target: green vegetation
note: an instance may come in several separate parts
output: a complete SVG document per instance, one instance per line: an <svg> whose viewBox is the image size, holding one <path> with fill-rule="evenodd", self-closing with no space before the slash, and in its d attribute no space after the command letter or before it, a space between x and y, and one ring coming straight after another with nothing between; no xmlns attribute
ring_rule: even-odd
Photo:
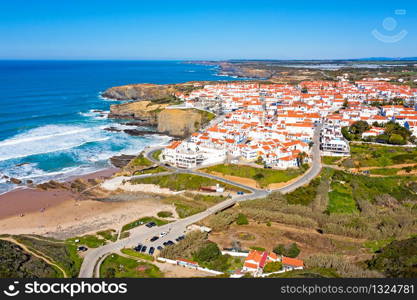
<svg viewBox="0 0 417 300"><path fill-rule="evenodd" d="M377 175L381 175L388 176L396 175L401 169L397 168L380 168L376 169L371 169L369 170L369 174Z"/></svg>
<svg viewBox="0 0 417 300"><path fill-rule="evenodd" d="M113 242L117 240L117 234L115 230L113 229L110 229L106 230L97 232L97 236L98 235L102 237L106 240L112 241Z"/></svg>
<svg viewBox="0 0 417 300"><path fill-rule="evenodd" d="M324 168L319 178L319 184L313 180L307 187L311 192L305 194L307 205L293 204L289 203L287 199L291 199L291 195L301 194L297 190L286 195L278 193L272 193L265 198L241 202L238 206L209 217L206 221L208 226L215 231L225 231L236 219L239 213L246 215L248 219L259 223L266 224L273 222L312 229L324 233L329 233L344 236L374 240L383 240L394 236L398 238L407 238L410 234L415 233L415 221L417 217L417 189L416 176L406 176L372 177L358 174L354 174L328 168Z"/></svg>
<svg viewBox="0 0 417 300"><path fill-rule="evenodd" d="M65 272L67 276L72 277L76 277L78 274L81 266L82 260L77 253L77 246L67 240L66 242L52 239L45 239L40 236L32 236L21 235L12 237L18 242L25 245L28 249L39 255L48 259L56 264L62 268ZM61 271L57 271L61 273Z"/></svg>
<svg viewBox="0 0 417 300"><path fill-rule="evenodd" d="M145 260L150 261L154 261L154 257L151 255L145 253L141 253L134 250L130 248L123 248L125 249L121 249L121 252L126 255Z"/></svg>
<svg viewBox="0 0 417 300"><path fill-rule="evenodd" d="M146 224L150 222L154 222L158 225L156 226L161 226L166 224L169 223L168 221L159 219L155 217L144 217L127 224L122 227L122 231L126 231L139 226L142 225Z"/></svg>
<svg viewBox="0 0 417 300"><path fill-rule="evenodd" d="M138 178L131 180L131 184L154 184L159 186L163 188L168 188L175 191L190 190L198 190L202 187L207 186L214 186L218 184L225 187L225 189L233 191L247 191L238 187L221 182L205 177L189 174L174 174L165 176L161 176L142 178Z"/></svg>
<svg viewBox="0 0 417 300"><path fill-rule="evenodd" d="M327 165L332 165L336 163L337 162L343 158L339 156L322 156L322 162Z"/></svg>
<svg viewBox="0 0 417 300"><path fill-rule="evenodd" d="M352 196L352 189L349 184L345 184L338 182L332 181L331 185L331 189L332 189L329 193L329 202L327 211L330 213L344 213L349 214L358 212L358 207L357 209L356 203Z"/></svg>
<svg viewBox="0 0 417 300"><path fill-rule="evenodd" d="M0 278L55 278L63 276L60 271L54 268L41 259L37 257L25 252L17 245L8 241L0 240Z"/></svg>
<svg viewBox="0 0 417 300"><path fill-rule="evenodd" d="M386 167L398 164L417 163L417 148L407 147L399 147L365 144L351 144L351 157L353 164L357 167Z"/></svg>
<svg viewBox="0 0 417 300"><path fill-rule="evenodd" d="M99 237L95 235L84 235L86 236L76 237L66 240L70 243L77 245L83 245L88 247L89 248L96 248L102 246L106 244L106 240ZM79 240L79 242L76 242L76 240Z"/></svg>
<svg viewBox="0 0 417 300"><path fill-rule="evenodd" d="M277 170L271 169L257 168L248 166L229 164L220 164L204 169L203 171L220 173L226 175L248 178L256 180L260 187L264 188L268 186L269 184L274 183L286 182L302 174L305 170L305 166L300 169Z"/></svg>
<svg viewBox="0 0 417 300"><path fill-rule="evenodd" d="M129 165L134 166L144 166L148 167L153 165L153 163L146 158L144 157L143 153L141 153L135 158L129 162Z"/></svg>
<svg viewBox="0 0 417 300"><path fill-rule="evenodd" d="M281 255L292 258L296 258L299 255L300 251L300 250L295 242L291 244L286 246L282 244L277 245L273 250L273 252L279 255Z"/></svg>
<svg viewBox="0 0 417 300"><path fill-rule="evenodd" d="M354 123L349 127L342 128L342 133L344 137L348 140L353 141L363 140L369 142L375 142L387 144L400 145L406 145L409 141L414 142L415 140L410 131L406 128L402 126L395 122L391 121L380 126L384 128L384 133L375 137L369 137L365 139L362 139L362 134L366 131L370 129L370 127L367 122L363 121L358 121Z"/></svg>
<svg viewBox="0 0 417 300"><path fill-rule="evenodd" d="M414 237L399 241L394 241L381 249L372 259L367 262L369 268L380 271L388 277L402 277L413 278L417 277L417 270L416 266L417 262L417 237Z"/></svg>
<svg viewBox="0 0 417 300"><path fill-rule="evenodd" d="M266 273L270 273L280 271L282 268L282 263L280 262L270 262L266 264L263 270L265 274Z"/></svg>
<svg viewBox="0 0 417 300"><path fill-rule="evenodd" d="M305 186L302 186L298 188L291 193L289 193L284 196L288 203L291 204L309 205L315 198L317 194L316 192L317 188L320 183L320 178L316 178L311 181L309 185Z"/></svg>
<svg viewBox="0 0 417 300"><path fill-rule="evenodd" d="M164 199L164 203L174 204L177 213L180 218L184 218L204 211L211 206L216 204L225 200L225 197L221 196L217 196L205 195L189 193L185 193L180 196L171 196Z"/></svg>
<svg viewBox="0 0 417 300"><path fill-rule="evenodd" d="M173 216L173 213L169 211L161 211L157 213L157 216L163 218L169 218Z"/></svg>
<svg viewBox="0 0 417 300"><path fill-rule="evenodd" d="M162 152L162 150L156 150L158 151L154 151L151 156L156 160L159 160L160 155Z"/></svg>
<svg viewBox="0 0 417 300"><path fill-rule="evenodd" d="M139 262L133 259L128 258L120 256L116 254L111 254L104 260L100 267L100 278L159 278L163 277L163 273L159 269L158 267L152 264L145 262Z"/></svg>
<svg viewBox="0 0 417 300"><path fill-rule="evenodd" d="M266 251L266 249L262 247L256 246L251 246L250 248L251 250L262 251Z"/></svg>
<svg viewBox="0 0 417 300"><path fill-rule="evenodd" d="M241 213L239 213L236 220L236 224L239 225L245 225L249 224L248 220L246 216L247 215L245 215Z"/></svg>

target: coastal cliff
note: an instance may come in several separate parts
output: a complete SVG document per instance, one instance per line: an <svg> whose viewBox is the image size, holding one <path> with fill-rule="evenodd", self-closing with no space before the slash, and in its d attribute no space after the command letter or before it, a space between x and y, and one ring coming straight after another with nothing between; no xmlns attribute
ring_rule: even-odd
<svg viewBox="0 0 417 300"><path fill-rule="evenodd" d="M146 84L132 84L128 85L113 87L108 89L102 93L102 96L108 98L118 100L152 100L161 99L172 96L176 91L176 90L174 85L168 85Z"/></svg>
<svg viewBox="0 0 417 300"><path fill-rule="evenodd" d="M199 129L216 116L211 113L194 109L175 109L171 108L167 109L168 106L183 103L174 95L178 92L186 94L197 88L200 88L205 82L188 82L188 83L168 85L144 84L135 84L109 88L102 95L105 97L118 100L134 100L132 102L110 105L110 112L108 118L137 120L138 125L152 126L157 128L157 132L177 137L186 137Z"/></svg>
<svg viewBox="0 0 417 300"><path fill-rule="evenodd" d="M202 115L194 110L168 109L166 109L158 114L158 121L157 128L159 132L167 134L173 136L184 137L188 136L199 129L202 123Z"/></svg>
<svg viewBox="0 0 417 300"><path fill-rule="evenodd" d="M142 125L155 126L158 132L172 136L179 137L186 137L198 130L216 116L208 112L195 109L165 109L169 104L155 104L150 101L139 101L135 102L111 105L110 110L109 118L126 119L131 119L140 121Z"/></svg>

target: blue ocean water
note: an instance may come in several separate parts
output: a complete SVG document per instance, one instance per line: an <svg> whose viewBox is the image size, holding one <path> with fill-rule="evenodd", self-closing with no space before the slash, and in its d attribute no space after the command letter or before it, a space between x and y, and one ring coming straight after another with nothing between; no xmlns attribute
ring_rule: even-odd
<svg viewBox="0 0 417 300"><path fill-rule="evenodd" d="M121 132L109 132L102 129L111 126L129 128L119 122L107 119L99 110L108 111L110 105L118 102L101 98L100 93L109 87L133 83L177 83L196 80L228 80L234 78L217 76L215 67L210 66L187 64L177 61L0 61L0 194L17 186L6 183L4 175L37 182L41 182L52 179L60 180L70 176L90 173L110 166L108 158L114 155L138 153L147 145L167 142L170 138L161 136L153 136L133 137Z"/></svg>

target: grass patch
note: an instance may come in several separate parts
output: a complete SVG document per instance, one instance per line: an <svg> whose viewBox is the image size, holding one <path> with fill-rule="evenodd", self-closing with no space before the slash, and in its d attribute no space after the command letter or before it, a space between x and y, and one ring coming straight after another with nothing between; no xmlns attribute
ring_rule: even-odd
<svg viewBox="0 0 417 300"><path fill-rule="evenodd" d="M235 191L247 191L238 187L231 185L223 183L213 179L195 175L189 174L181 174L175 174L163 176L150 177L144 178L140 178L132 179L131 182L133 184L154 184L159 186L162 188L168 188L173 191L192 190L198 190L204 186L215 186L217 183L224 187L228 190Z"/></svg>
<svg viewBox="0 0 417 300"><path fill-rule="evenodd" d="M337 163L335 162L337 162L343 158L339 156L322 156L322 162L327 165L333 165Z"/></svg>
<svg viewBox="0 0 417 300"><path fill-rule="evenodd" d="M145 260L150 261L154 261L154 257L151 255L145 253L141 253L129 248L120 249L122 250L120 251L124 254Z"/></svg>
<svg viewBox="0 0 417 300"><path fill-rule="evenodd" d="M111 254L105 259L100 267L100 278L159 278L163 277L163 273L159 269L158 267L154 265L147 262L139 262L133 259L120 256L116 254Z"/></svg>
<svg viewBox="0 0 417 300"><path fill-rule="evenodd" d="M211 206L216 204L225 200L226 198L222 196L215 196L196 194L189 193L185 193L184 196L172 196L165 199L164 198L164 202L174 205L177 213L180 218L184 218L204 211Z"/></svg>
<svg viewBox="0 0 417 300"><path fill-rule="evenodd" d="M115 230L113 229L110 229L106 230L97 232L97 236L98 235L102 237L106 240L112 241L113 242L117 240L117 234Z"/></svg>
<svg viewBox="0 0 417 300"><path fill-rule="evenodd" d="M78 245L83 245L88 247L89 248L97 248L106 244L106 240L104 239L102 239L95 235L84 235L86 236L76 237L66 240L69 242ZM77 240L79 240L79 242L74 242Z"/></svg>
<svg viewBox="0 0 417 300"><path fill-rule="evenodd" d="M379 168L377 169L370 169L369 172L370 174L377 175L383 175L387 176L396 175L397 173L400 169L396 168Z"/></svg>
<svg viewBox="0 0 417 300"><path fill-rule="evenodd" d="M159 158L161 153L162 153L162 150L156 150L158 151L154 151L151 156L153 157L151 158L155 158L154 159L159 161L161 159Z"/></svg>
<svg viewBox="0 0 417 300"><path fill-rule="evenodd" d="M332 191L329 194L329 201L327 211L332 214L333 213L339 213L346 214L357 213L358 209L355 201L352 196L352 191L350 185L344 184L337 182L332 182L331 187Z"/></svg>
<svg viewBox="0 0 417 300"><path fill-rule="evenodd" d="M122 227L122 231L126 231L139 226L146 224L150 222L154 222L158 225L156 226L161 226L166 224L169 223L168 221L159 219L155 217L144 217L127 224Z"/></svg>
<svg viewBox="0 0 417 300"><path fill-rule="evenodd" d="M378 240L371 240L364 243L364 247L368 248L372 251L371 252L375 253L379 251L383 248L389 244L394 241L394 238L388 238L390 239Z"/></svg>
<svg viewBox="0 0 417 300"><path fill-rule="evenodd" d="M157 213L157 216L161 218L169 218L173 216L173 213L169 211L161 211Z"/></svg>
<svg viewBox="0 0 417 300"><path fill-rule="evenodd" d="M140 155L139 155L135 158L129 162L129 165L136 167L139 166L144 166L148 167L153 165L153 163L143 156L142 152Z"/></svg>
<svg viewBox="0 0 417 300"><path fill-rule="evenodd" d="M210 173L211 172L216 172L221 174L234 176L248 178L255 180L262 188L266 187L270 184L275 183L286 182L302 174L306 169L298 169L278 170L270 169L258 168L247 166L228 164L219 164L202 170Z"/></svg>
<svg viewBox="0 0 417 300"><path fill-rule="evenodd" d="M402 147L384 146L365 144L359 144L351 143L351 158L355 166L364 167L385 167L398 164L415 163L417 162L417 148L407 147Z"/></svg>

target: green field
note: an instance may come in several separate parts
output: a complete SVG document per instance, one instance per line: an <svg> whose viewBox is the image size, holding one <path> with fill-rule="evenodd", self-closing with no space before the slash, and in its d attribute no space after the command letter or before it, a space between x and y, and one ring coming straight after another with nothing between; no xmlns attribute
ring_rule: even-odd
<svg viewBox="0 0 417 300"><path fill-rule="evenodd" d="M106 230L97 232L97 236L98 235L105 239L113 242L117 240L117 234L115 230L113 229L110 229Z"/></svg>
<svg viewBox="0 0 417 300"><path fill-rule="evenodd" d="M359 144L351 143L351 158L355 166L364 167L385 167L400 164L417 163L417 148L407 147L381 146L377 145L363 144Z"/></svg>
<svg viewBox="0 0 417 300"><path fill-rule="evenodd" d="M102 246L106 244L106 240L102 238L95 235L86 235L84 236L76 237L66 240L69 242L76 245L83 245L88 247L89 248L96 248ZM78 244L74 241L79 240Z"/></svg>
<svg viewBox="0 0 417 300"><path fill-rule="evenodd" d="M248 178L255 180L263 188L268 186L269 184L274 183L286 182L302 174L306 169L299 169L277 170L272 169L258 168L247 166L242 165L226 164L219 164L202 170L208 172L216 172L221 174L234 176Z"/></svg>
<svg viewBox="0 0 417 300"><path fill-rule="evenodd" d="M396 175L398 171L402 170L398 168L379 168L377 169L370 169L369 172L370 174L377 175L382 175L389 176Z"/></svg>
<svg viewBox="0 0 417 300"><path fill-rule="evenodd" d="M144 217L127 224L122 227L122 231L126 231L139 226L144 225L150 222L154 222L158 225L156 226L161 226L166 224L169 223L168 221L159 219L154 217Z"/></svg>
<svg viewBox="0 0 417 300"><path fill-rule="evenodd" d="M141 253L134 250L130 248L123 248L125 249L121 249L121 252L126 255L135 257L141 259L150 261L154 261L154 257L151 255L145 253Z"/></svg>
<svg viewBox="0 0 417 300"><path fill-rule="evenodd" d="M215 186L217 183L224 187L228 190L235 191L245 191L238 187L220 182L216 180L205 177L195 175L187 174L171 174L173 175L158 176L156 177L138 178L131 180L131 184L154 184L159 186L163 188L168 188L175 191L190 190L198 190L204 186Z"/></svg>
<svg viewBox="0 0 417 300"><path fill-rule="evenodd" d="M204 211L211 206L216 204L225 200L226 198L222 196L215 196L195 194L190 193L186 193L181 196L172 196L165 199L164 200L165 203L174 204L177 213L180 218L184 218Z"/></svg>
<svg viewBox="0 0 417 300"><path fill-rule="evenodd" d="M322 162L327 165L332 165L336 163L338 161L342 159L342 157L338 156L322 156Z"/></svg>
<svg viewBox="0 0 417 300"><path fill-rule="evenodd" d="M163 277L163 273L159 269L158 267L150 263L144 262L139 262L133 259L120 256L116 254L111 254L104 260L100 267L100 278L159 278Z"/></svg>
<svg viewBox="0 0 417 300"><path fill-rule="evenodd" d="M152 158L154 158L156 160L160 160L160 159L159 157L162 152L162 150L158 150L152 153Z"/></svg>
<svg viewBox="0 0 417 300"><path fill-rule="evenodd" d="M327 209L329 213L344 213L349 214L358 212L358 207L357 209L356 203L352 196L352 190L350 186L346 184L342 184L338 182L332 182L331 187L332 191L329 194L329 201Z"/></svg>

